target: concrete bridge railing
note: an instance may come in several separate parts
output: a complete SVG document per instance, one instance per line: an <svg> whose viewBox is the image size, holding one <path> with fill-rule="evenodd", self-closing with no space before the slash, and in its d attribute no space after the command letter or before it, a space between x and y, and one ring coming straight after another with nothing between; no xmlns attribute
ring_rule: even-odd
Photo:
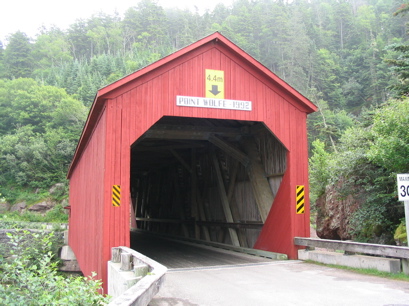
<svg viewBox="0 0 409 306"><path fill-rule="evenodd" d="M308 247L304 250L299 250L298 255L299 259L304 260L311 260L328 264L333 264L361 268L374 268L380 271L384 271L394 273L398 273L402 271L409 275L409 247L384 245L346 241L333 240L310 238L294 237L294 244L300 246ZM344 251L344 254L324 251L320 250L315 251L315 248Z"/></svg>
<svg viewBox="0 0 409 306"><path fill-rule="evenodd" d="M117 305L125 306L129 305L142 306L148 305L151 300L163 284L167 268L153 260L136 251L126 247L112 248L111 259L108 263L108 295L112 296L113 300L108 304L112 306Z"/></svg>

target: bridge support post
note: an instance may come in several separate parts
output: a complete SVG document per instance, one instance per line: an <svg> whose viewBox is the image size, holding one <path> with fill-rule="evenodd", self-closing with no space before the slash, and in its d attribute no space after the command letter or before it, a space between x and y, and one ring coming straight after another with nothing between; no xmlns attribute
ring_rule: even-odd
<svg viewBox="0 0 409 306"><path fill-rule="evenodd" d="M248 156L250 160L250 163L247 168L248 175L250 179L251 184L259 211L262 222L265 223L267 217L272 205L274 198L271 188L268 182L260 156L255 143L253 139L247 138L242 143L243 147Z"/></svg>
<svg viewBox="0 0 409 306"><path fill-rule="evenodd" d="M227 223L228 222L233 222L232 212L231 211L224 184L218 160L216 154L214 150L212 150L212 157L215 170L217 179L217 184L219 192L221 198L222 206ZM232 243L235 246L240 246L240 244L236 230L232 228L228 229Z"/></svg>

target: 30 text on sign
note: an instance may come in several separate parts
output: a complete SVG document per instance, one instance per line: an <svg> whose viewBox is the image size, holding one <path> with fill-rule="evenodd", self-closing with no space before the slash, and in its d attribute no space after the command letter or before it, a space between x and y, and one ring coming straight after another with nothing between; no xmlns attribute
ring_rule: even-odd
<svg viewBox="0 0 409 306"><path fill-rule="evenodd" d="M398 193L399 197L399 201L409 201L409 174L398 174L397 177Z"/></svg>
<svg viewBox="0 0 409 306"><path fill-rule="evenodd" d="M224 71L217 70L205 69L205 88L206 92L205 97L207 98L211 98L224 99Z"/></svg>
<svg viewBox="0 0 409 306"><path fill-rule="evenodd" d="M233 100L223 99L216 99L199 97L181 96L176 96L176 106L192 107L211 108L224 109L237 110L248 111L252 111L252 102L250 101Z"/></svg>
<svg viewBox="0 0 409 306"><path fill-rule="evenodd" d="M112 190L112 205L115 207L119 207L121 203L121 189L120 185L113 185Z"/></svg>

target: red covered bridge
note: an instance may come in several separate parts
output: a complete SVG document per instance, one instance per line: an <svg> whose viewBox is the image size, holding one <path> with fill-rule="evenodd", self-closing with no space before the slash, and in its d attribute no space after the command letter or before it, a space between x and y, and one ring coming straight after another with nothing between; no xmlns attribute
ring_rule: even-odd
<svg viewBox="0 0 409 306"><path fill-rule="evenodd" d="M98 91L69 170L71 214L69 232L69 243L85 276L96 270L100 278L106 281L106 267L111 247L130 245L130 228L135 227L144 230L218 242L287 254L291 258L297 258L297 249L293 243L293 236L309 237L308 165L306 119L316 108L311 102L242 50L219 33L214 33Z"/></svg>

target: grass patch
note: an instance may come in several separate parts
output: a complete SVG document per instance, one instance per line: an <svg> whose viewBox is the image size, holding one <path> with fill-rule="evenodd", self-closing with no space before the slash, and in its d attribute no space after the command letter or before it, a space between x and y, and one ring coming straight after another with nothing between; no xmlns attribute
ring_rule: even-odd
<svg viewBox="0 0 409 306"><path fill-rule="evenodd" d="M14 212L8 212L0 215L0 228L12 228L11 225L15 223L23 222L30 223L38 222L43 223L68 223L68 216L65 212L61 204L57 204L53 209L49 211L44 215L39 214L28 211L26 211L20 214L16 211Z"/></svg>
<svg viewBox="0 0 409 306"><path fill-rule="evenodd" d="M365 275L375 276L394 280L398 280L405 281L409 282L409 275L404 274L403 272L397 273L393 273L381 271L379 271L375 269L370 269L356 268L344 266L327 264L322 263L310 260L306 260L305 262L307 263L334 268L353 272Z"/></svg>

